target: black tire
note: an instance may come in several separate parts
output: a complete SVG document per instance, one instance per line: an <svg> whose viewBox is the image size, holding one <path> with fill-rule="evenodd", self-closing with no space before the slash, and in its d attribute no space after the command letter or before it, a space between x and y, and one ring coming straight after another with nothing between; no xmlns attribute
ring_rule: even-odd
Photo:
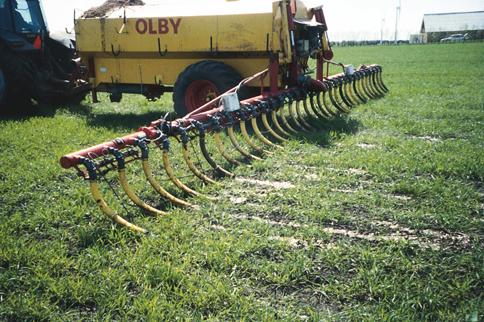
<svg viewBox="0 0 484 322"><path fill-rule="evenodd" d="M109 95L110 101L110 102L114 103L118 103L121 102L122 98L122 93L120 92L113 92Z"/></svg>
<svg viewBox="0 0 484 322"><path fill-rule="evenodd" d="M2 111L3 110L6 103L7 95L7 86L6 79L2 70L1 68L0 70L0 111Z"/></svg>
<svg viewBox="0 0 484 322"><path fill-rule="evenodd" d="M229 65L216 61L206 60L188 66L178 77L174 85L173 99L175 111L179 117L183 116L205 103L211 99L223 93L239 84L242 79L239 73ZM200 83L200 81L206 81L205 86L210 83L213 85L213 92L205 98L198 96L199 99L189 99L194 97L193 88L194 84Z"/></svg>
<svg viewBox="0 0 484 322"><path fill-rule="evenodd" d="M4 94L3 100L0 104L0 111L7 113L30 112L32 107L31 100L32 98L37 99L37 89L35 85L37 82L36 71L34 63L27 58L5 51L2 51L0 59L0 68L3 72L6 92ZM19 86L11 86L8 84L22 84ZM15 107L15 110L9 110L10 107Z"/></svg>
<svg viewBox="0 0 484 322"><path fill-rule="evenodd" d="M85 100L88 93L86 92L81 92L83 93L79 93L69 96L67 99L68 103L74 105L79 105Z"/></svg>

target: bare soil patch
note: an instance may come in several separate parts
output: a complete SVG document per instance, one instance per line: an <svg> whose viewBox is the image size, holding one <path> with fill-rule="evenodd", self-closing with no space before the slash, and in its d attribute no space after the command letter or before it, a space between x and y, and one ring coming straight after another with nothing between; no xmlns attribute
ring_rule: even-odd
<svg viewBox="0 0 484 322"><path fill-rule="evenodd" d="M258 186L267 187L277 189L288 189L296 187L292 184L293 183L287 182L270 181L264 180L259 180L247 178L237 177L235 180L238 182L243 183L247 183L252 184Z"/></svg>
<svg viewBox="0 0 484 322"><path fill-rule="evenodd" d="M356 144L357 147L364 149L372 149L376 147L377 146L373 144L359 143L361 144Z"/></svg>
<svg viewBox="0 0 484 322"><path fill-rule="evenodd" d="M430 136L411 136L411 138L421 140L432 142L441 142L442 140L441 138Z"/></svg>
<svg viewBox="0 0 484 322"><path fill-rule="evenodd" d="M466 248L470 243L470 239L468 235L457 233L447 233L430 229L420 230L404 227L396 223L385 221L374 221L375 226L385 227L391 230L386 234L381 234L370 232L360 232L341 225L321 227L319 229L323 232L336 236L377 242L382 241L407 241L415 244L421 247L434 249L435 250L439 249L445 244L450 244ZM241 220L253 220L270 225L288 227L296 229L309 227L309 225L290 221L278 221L257 216L253 216L245 214L233 214L229 216ZM311 242L291 237L272 236L271 239L283 241L294 247L306 247L311 244L319 247L326 248L328 243L321 240Z"/></svg>

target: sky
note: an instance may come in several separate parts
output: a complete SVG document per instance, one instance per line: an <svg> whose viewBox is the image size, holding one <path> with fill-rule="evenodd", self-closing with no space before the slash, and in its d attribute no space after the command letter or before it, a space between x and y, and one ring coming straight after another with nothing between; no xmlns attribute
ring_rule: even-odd
<svg viewBox="0 0 484 322"><path fill-rule="evenodd" d="M309 3L322 4L328 25L330 39L338 41L343 40L379 40L383 31L383 39L394 40L395 34L396 6L401 1L401 8L398 29L398 39L408 39L411 34L419 33L423 16L427 13L439 13L473 11L484 11L484 0L355 0L305 0ZM106 0L82 0L78 1L68 0L41 0L45 11L48 24L51 31L68 29L72 30L74 10L79 14L93 6L101 5ZM147 3L156 3L160 0L143 0Z"/></svg>

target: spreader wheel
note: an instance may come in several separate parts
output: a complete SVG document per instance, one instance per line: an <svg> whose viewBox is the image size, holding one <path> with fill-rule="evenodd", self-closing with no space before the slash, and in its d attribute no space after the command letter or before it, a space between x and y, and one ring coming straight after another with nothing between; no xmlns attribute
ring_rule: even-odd
<svg viewBox="0 0 484 322"><path fill-rule="evenodd" d="M201 106L240 83L241 79L240 74L231 67L221 62L207 60L190 65L179 75L175 83L173 97L174 107L178 116L183 116Z"/></svg>
<svg viewBox="0 0 484 322"><path fill-rule="evenodd" d="M122 93L118 91L114 91L116 92L113 92L109 95L110 101L114 103L118 103L121 102L122 98Z"/></svg>

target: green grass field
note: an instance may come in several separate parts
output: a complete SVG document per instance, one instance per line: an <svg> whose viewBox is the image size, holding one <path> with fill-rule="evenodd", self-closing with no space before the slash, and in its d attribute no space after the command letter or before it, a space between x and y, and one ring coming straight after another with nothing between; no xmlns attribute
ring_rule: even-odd
<svg viewBox="0 0 484 322"><path fill-rule="evenodd" d="M38 320L55 321L88 320L333 320L480 321L484 313L483 288L484 132L484 43L417 46L336 48L336 60L348 63L380 63L384 68L384 80L392 92L385 98L356 107L351 114L325 122L323 131L291 138L284 148L262 161L233 169L239 179L222 179L222 187L204 186L192 177L183 178L196 189L218 198L215 202L189 197L200 209L188 211L168 205L162 205L170 214L155 219L131 206L124 196L120 202L103 183L110 204L136 223L153 232L145 237L116 226L103 216L92 199L86 182L57 164L61 155L124 135L172 110L169 96L155 103L136 96L126 97L121 104L111 104L104 95L102 103L57 108L42 105L35 116L0 118L0 321ZM153 204L163 204L142 177L139 164L129 164L129 179L142 197ZM161 179L160 154L154 151L151 159ZM115 172L106 178L119 191ZM182 156L172 158L179 164Z"/></svg>

